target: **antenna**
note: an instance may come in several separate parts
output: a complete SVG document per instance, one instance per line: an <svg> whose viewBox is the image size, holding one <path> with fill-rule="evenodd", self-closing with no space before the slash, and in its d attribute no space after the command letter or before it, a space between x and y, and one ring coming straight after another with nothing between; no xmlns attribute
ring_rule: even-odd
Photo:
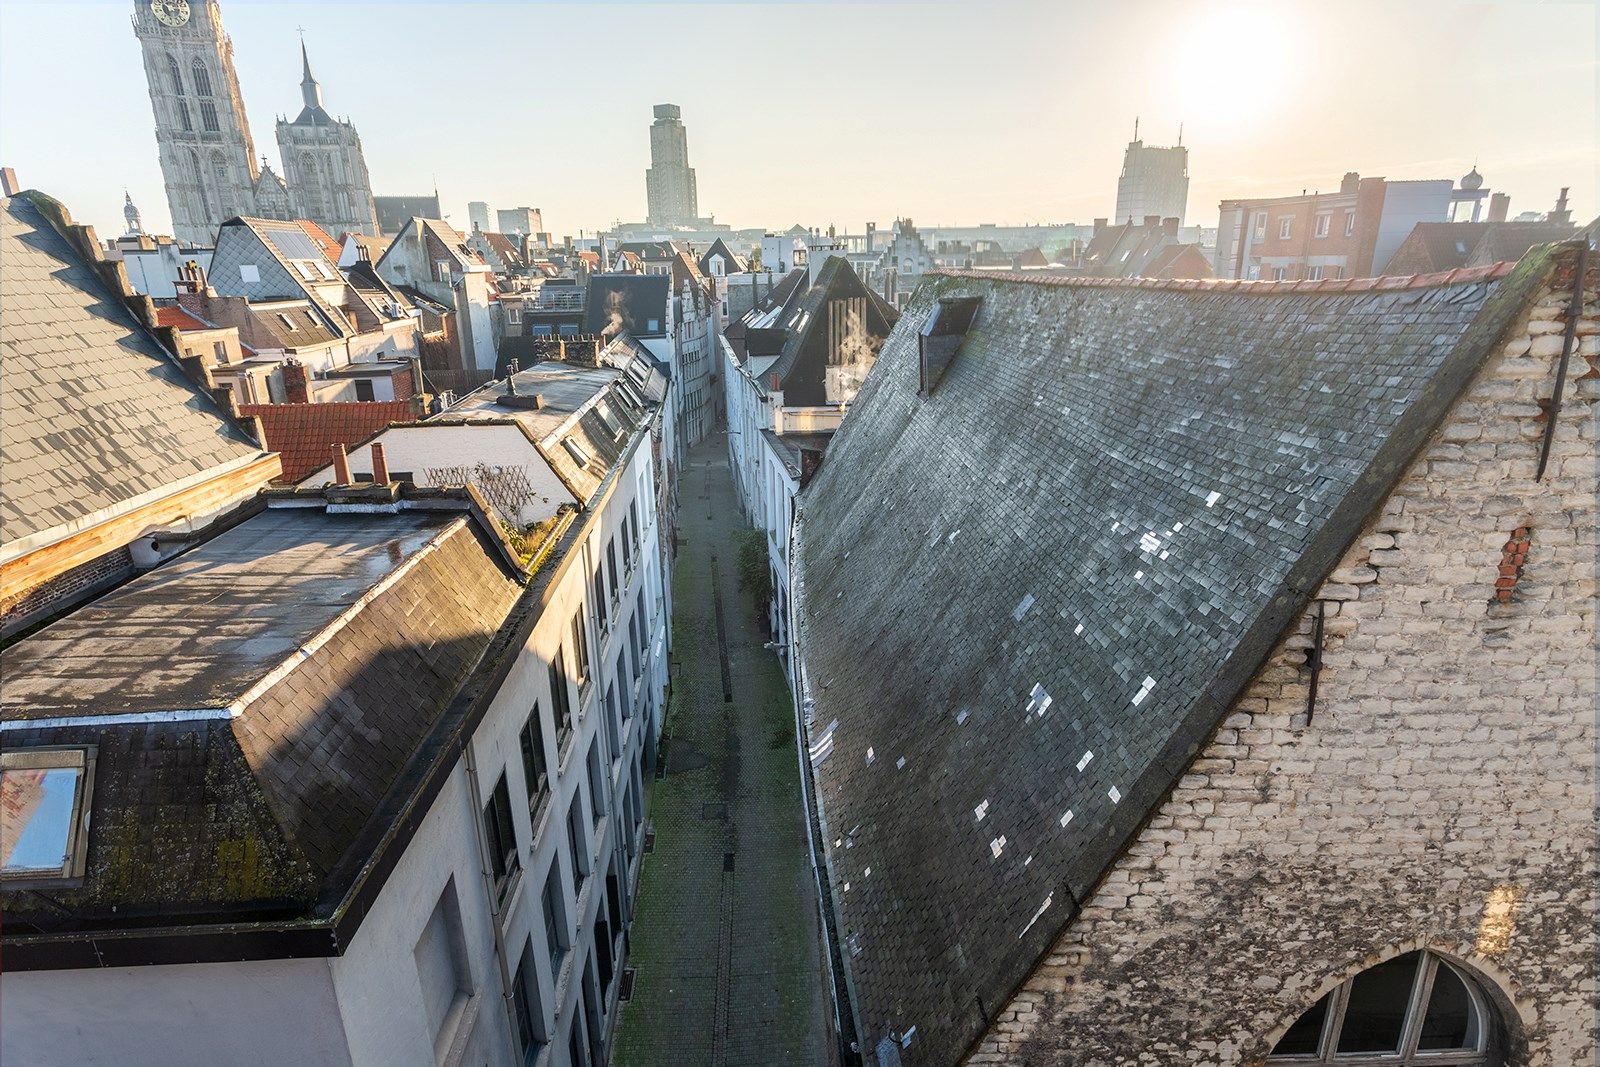
<svg viewBox="0 0 1600 1067"><path fill-rule="evenodd" d="M1178 132L1177 145L1181 147L1182 146L1183 128L1183 123L1180 121Z"/></svg>
<svg viewBox="0 0 1600 1067"><path fill-rule="evenodd" d="M1137 142L1139 138L1139 118L1136 114L1133 140Z"/></svg>

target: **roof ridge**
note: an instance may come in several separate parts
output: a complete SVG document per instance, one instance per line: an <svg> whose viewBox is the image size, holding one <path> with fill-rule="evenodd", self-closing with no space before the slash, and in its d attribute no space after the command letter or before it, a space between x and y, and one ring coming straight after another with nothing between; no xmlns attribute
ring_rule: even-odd
<svg viewBox="0 0 1600 1067"><path fill-rule="evenodd" d="M1334 292L1357 292L1433 288L1507 277L1517 265L1513 262L1502 261L1482 266L1416 275L1382 275L1374 277L1312 280L1168 279L1143 277L1111 278L1058 275L1010 270L982 270L938 269L928 272L928 276L936 276L1024 283L1061 287L1106 288L1134 288L1168 290L1195 290L1237 292L1253 295L1269 295L1277 293Z"/></svg>

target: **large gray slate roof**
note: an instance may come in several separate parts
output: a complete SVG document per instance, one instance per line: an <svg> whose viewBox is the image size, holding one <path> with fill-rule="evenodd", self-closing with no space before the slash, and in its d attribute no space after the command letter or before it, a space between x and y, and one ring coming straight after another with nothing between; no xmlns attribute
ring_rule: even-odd
<svg viewBox="0 0 1600 1067"><path fill-rule="evenodd" d="M125 504L136 497L260 453L260 449L232 423L138 324L119 298L50 223L28 194L6 198L0 214L0 514L4 541L11 542ZM46 208L58 213L61 206L40 196Z"/></svg>
<svg viewBox="0 0 1600 1067"><path fill-rule="evenodd" d="M1180 774L1520 308L1535 266L1517 271L1484 270L1462 285L1332 292L1330 287L1090 284L958 276L925 282L901 318L802 500L798 556L801 647L808 675L813 762L841 952L864 1050L916 1028L902 1054L907 1063L954 1063L981 1035ZM933 393L919 396L918 335L938 297L981 296L973 327Z"/></svg>

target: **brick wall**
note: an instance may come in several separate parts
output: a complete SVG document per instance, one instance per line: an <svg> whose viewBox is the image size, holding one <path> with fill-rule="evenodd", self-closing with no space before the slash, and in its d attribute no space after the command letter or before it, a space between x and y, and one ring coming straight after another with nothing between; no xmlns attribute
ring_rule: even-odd
<svg viewBox="0 0 1600 1067"><path fill-rule="evenodd" d="M1533 482L1571 283L1570 263L1512 334L1318 595L1326 604L1325 650L1314 717L1307 723L1309 620L1280 646L1206 748L980 1044L971 1063L1226 1064L1259 1062L1298 1015L1345 978L1400 951L1429 946L1477 972L1495 996L1512 1035L1511 1062L1565 1067L1595 1061L1595 556L1596 417L1600 388L1600 315L1593 271L1546 480Z"/></svg>

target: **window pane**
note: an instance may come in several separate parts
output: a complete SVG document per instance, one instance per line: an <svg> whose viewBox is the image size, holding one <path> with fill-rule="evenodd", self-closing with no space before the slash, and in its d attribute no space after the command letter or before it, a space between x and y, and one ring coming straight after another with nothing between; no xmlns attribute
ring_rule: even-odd
<svg viewBox="0 0 1600 1067"><path fill-rule="evenodd" d="M1418 1048L1422 1050L1436 1050L1472 1048L1476 1045L1478 1029L1470 995L1460 976L1446 964L1439 962L1428 1007L1421 1029Z"/></svg>
<svg viewBox="0 0 1600 1067"><path fill-rule="evenodd" d="M74 809L82 770L75 768L9 768L0 773L0 816L4 821L4 834L0 838L4 876L48 875L60 877L67 870L73 838Z"/></svg>
<svg viewBox="0 0 1600 1067"><path fill-rule="evenodd" d="M1406 1013L1421 954L1413 952L1385 962L1358 975L1353 982L1337 1048L1338 1053L1397 1051Z"/></svg>
<svg viewBox="0 0 1600 1067"><path fill-rule="evenodd" d="M1322 997L1311 1009L1302 1015L1273 1049L1273 1055L1316 1054L1319 1049L1320 1039L1332 994Z"/></svg>

